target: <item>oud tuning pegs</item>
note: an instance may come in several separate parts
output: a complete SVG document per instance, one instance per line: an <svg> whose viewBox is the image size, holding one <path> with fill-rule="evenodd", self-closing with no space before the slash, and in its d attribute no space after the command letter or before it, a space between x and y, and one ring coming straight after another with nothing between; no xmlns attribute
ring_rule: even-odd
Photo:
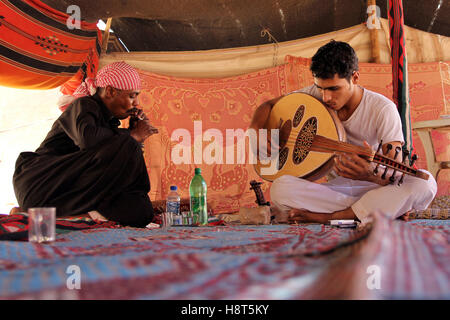
<svg viewBox="0 0 450 320"><path fill-rule="evenodd" d="M393 183L395 182L395 177L394 177L396 172L395 169L394 171L390 178L389 179L390 182Z"/></svg>
<svg viewBox="0 0 450 320"><path fill-rule="evenodd" d="M400 186L403 182L405 174L403 173L398 183L398 186Z"/></svg>
<svg viewBox="0 0 450 320"><path fill-rule="evenodd" d="M388 167L386 167L384 172L381 177L383 179L387 178L386 177L387 171L388 171ZM389 153L390 151L393 147L391 144L387 144L387 152L385 153Z"/></svg>
<svg viewBox="0 0 450 320"><path fill-rule="evenodd" d="M379 153L382 147L382 142L384 141L381 140L378 146L376 154L377 153Z"/></svg>
<svg viewBox="0 0 450 320"><path fill-rule="evenodd" d="M393 183L395 182L395 178L396 172L397 171L395 168L392 174L389 179L390 182Z"/></svg>
<svg viewBox="0 0 450 320"><path fill-rule="evenodd" d="M382 148L382 140L381 140L377 148L377 149L376 153L378 154ZM378 171L378 168L379 164L377 164L373 172L374 175L377 175Z"/></svg>
<svg viewBox="0 0 450 320"><path fill-rule="evenodd" d="M402 160L403 164L406 164L405 161L408 157L409 155L409 150L405 149L403 151L403 158Z"/></svg>
<svg viewBox="0 0 450 320"><path fill-rule="evenodd" d="M390 183L394 183L395 181L396 169L394 169L392 174L389 179Z"/></svg>
<svg viewBox="0 0 450 320"><path fill-rule="evenodd" d="M401 150L401 147L396 146L395 151L394 160L396 160L398 155ZM397 170L395 168L390 178L389 179L391 183L394 183L395 179L395 175Z"/></svg>
<svg viewBox="0 0 450 320"><path fill-rule="evenodd" d="M406 166L407 159L409 155L409 151L408 150L404 150L403 159L403 164L405 164ZM414 164L414 163L418 158L417 154L415 154L411 157L411 162L410 160L409 165L411 168ZM405 173L403 173L399 182L398 183L399 187L402 184L404 179Z"/></svg>
<svg viewBox="0 0 450 320"><path fill-rule="evenodd" d="M411 157L410 166L411 168L414 164L414 163L418 158L417 154L415 154Z"/></svg>
<svg viewBox="0 0 450 320"><path fill-rule="evenodd" d="M405 166L407 161L407 160L410 153L408 149L404 149L403 152L403 157L402 162ZM398 186L400 186L403 182L405 174L406 173L403 173L398 183Z"/></svg>
<svg viewBox="0 0 450 320"><path fill-rule="evenodd" d="M387 146L387 152L388 154L393 147L392 144L387 144L386 148Z"/></svg>
<svg viewBox="0 0 450 320"><path fill-rule="evenodd" d="M381 177L383 179L387 178L386 177L387 171L388 171L388 167L386 167L384 172Z"/></svg>
<svg viewBox="0 0 450 320"><path fill-rule="evenodd" d="M402 148L397 146L395 149L394 161L395 160L396 160L399 153L400 153L401 149Z"/></svg>

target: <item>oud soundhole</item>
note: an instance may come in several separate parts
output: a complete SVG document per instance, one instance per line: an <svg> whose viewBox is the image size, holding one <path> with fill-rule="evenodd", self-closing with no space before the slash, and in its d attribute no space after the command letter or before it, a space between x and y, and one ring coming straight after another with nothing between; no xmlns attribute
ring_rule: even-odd
<svg viewBox="0 0 450 320"><path fill-rule="evenodd" d="M294 116L293 121L293 126L296 127L299 125L304 115L305 107L304 105L301 105L297 110Z"/></svg>
<svg viewBox="0 0 450 320"><path fill-rule="evenodd" d="M280 152L279 154L278 169L279 170L281 170L283 166L284 166L286 162L288 157L289 149L288 147L284 147Z"/></svg>
<svg viewBox="0 0 450 320"><path fill-rule="evenodd" d="M293 152L293 162L297 165L301 163L307 156L317 131L317 117L312 117L307 120L304 124L297 137Z"/></svg>

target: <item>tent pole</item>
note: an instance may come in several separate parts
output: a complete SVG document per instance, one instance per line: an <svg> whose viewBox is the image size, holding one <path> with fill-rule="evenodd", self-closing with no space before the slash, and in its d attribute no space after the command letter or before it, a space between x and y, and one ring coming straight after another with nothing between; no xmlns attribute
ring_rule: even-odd
<svg viewBox="0 0 450 320"><path fill-rule="evenodd" d="M109 32L110 30L112 19L111 17L107 19L107 21L104 33L104 37L102 45L102 54L105 54L107 50L109 38L110 32Z"/></svg>
<svg viewBox="0 0 450 320"><path fill-rule="evenodd" d="M376 27L372 27L370 28L369 28L371 43L371 50L372 62L379 64L380 62L380 51L378 35L378 31ZM373 8L376 8L376 4L376 0L367 0L367 4L368 8L367 12L369 13L369 19L380 19L377 15L376 9L371 15L369 10L373 11ZM372 26L376 26L377 24L372 22Z"/></svg>
<svg viewBox="0 0 450 320"><path fill-rule="evenodd" d="M388 0L388 6L389 32L390 36L392 73L393 95L393 100L397 106L402 122L402 126L405 144L404 143L403 149L409 151L410 159L413 154L413 141L412 137L410 103L408 80L408 69L406 43L404 21L404 13L402 0Z"/></svg>

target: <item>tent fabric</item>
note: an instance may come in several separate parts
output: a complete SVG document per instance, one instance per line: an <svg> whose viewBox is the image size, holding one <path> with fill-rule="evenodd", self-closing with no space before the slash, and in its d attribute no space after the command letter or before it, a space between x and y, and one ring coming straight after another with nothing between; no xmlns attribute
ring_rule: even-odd
<svg viewBox="0 0 450 320"><path fill-rule="evenodd" d="M189 195L189 184L196 166L201 168L208 187L208 200L216 213L235 212L244 206L255 206L255 196L249 185L250 180L263 181L256 173L249 161L249 145L245 142L245 163L238 163L236 155L240 147L237 139L233 144L227 144L227 129L236 133L238 129L246 130L250 123L254 110L265 101L311 84L312 78L309 68L310 59L288 56L285 64L244 75L219 79L203 79L170 77L139 70L143 85L140 97L141 106L160 132L145 141L144 152L152 187L150 194L151 200L162 200L166 198L170 185L177 184L180 195L186 199ZM412 102L412 117L414 121L434 119L450 111L445 102L450 92L450 87L442 75L443 63L427 63L425 64L410 64L410 83ZM392 99L391 65L360 63L361 83L365 88L378 92ZM447 133L435 141L440 157L450 157ZM438 194L448 194L450 190L448 170L441 170ZM423 147L415 132L413 136L419 158L417 165L421 168L426 168L426 160ZM176 164L175 159L185 142L189 156L190 164ZM203 132L203 137L199 135L201 151L198 163L194 162L195 147L194 138L195 133ZM223 155L213 146L217 139L207 137L207 129L211 136L219 137L219 144L223 146ZM268 191L270 186L270 182L263 182L261 187L266 199L270 200ZM234 164L227 164L226 155L233 150ZM195 126L194 121L201 121L201 128Z"/></svg>
<svg viewBox="0 0 450 320"><path fill-rule="evenodd" d="M83 78L80 74L95 75L99 62L101 34L95 24L80 22L80 28L68 29L67 22L69 15L55 10L41 2L37 0L20 1L16 0L0 0L0 67L2 71L0 75L0 85L17 88L32 89L49 89L59 87L78 74L77 81Z"/></svg>
<svg viewBox="0 0 450 320"><path fill-rule="evenodd" d="M326 43L331 39L348 42L355 49L360 62L372 62L371 52L370 31L365 25L361 24L356 26L312 37L297 40L257 46L225 49L187 52L134 52L124 53L114 52L101 55L100 67L115 61L123 60L135 67L142 70L169 76L193 78L221 78L242 75L283 64L286 55L306 57L311 58L318 48ZM408 50L408 63L414 63L445 61L450 61L450 37L441 36L405 26L405 39ZM388 19L380 19L380 28L377 32L380 50L380 63L385 64L391 63Z"/></svg>
<svg viewBox="0 0 450 320"><path fill-rule="evenodd" d="M404 17L402 0L389 0L389 8L388 12L390 31L390 39L392 64L393 101L397 106L402 122L402 130L405 143L403 149L408 151L411 155L413 151L411 127L411 122L408 85L407 52L405 45L404 22Z"/></svg>

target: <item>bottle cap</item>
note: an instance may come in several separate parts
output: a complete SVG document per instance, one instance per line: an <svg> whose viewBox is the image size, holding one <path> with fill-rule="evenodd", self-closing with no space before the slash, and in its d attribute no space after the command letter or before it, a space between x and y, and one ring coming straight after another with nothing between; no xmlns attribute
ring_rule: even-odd
<svg viewBox="0 0 450 320"><path fill-rule="evenodd" d="M195 168L195 174L201 174L201 168Z"/></svg>
<svg viewBox="0 0 450 320"><path fill-rule="evenodd" d="M170 190L172 191L176 191L177 190L177 186L173 185L174 186L170 186Z"/></svg>

